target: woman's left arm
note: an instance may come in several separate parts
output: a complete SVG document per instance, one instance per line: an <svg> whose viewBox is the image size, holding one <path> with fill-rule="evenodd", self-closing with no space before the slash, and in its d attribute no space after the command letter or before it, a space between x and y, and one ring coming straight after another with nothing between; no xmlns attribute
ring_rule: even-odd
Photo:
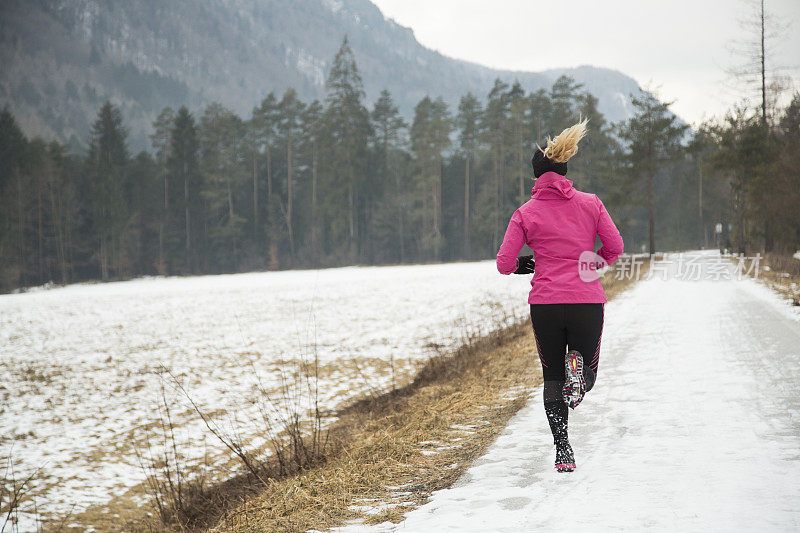
<svg viewBox="0 0 800 533"><path fill-rule="evenodd" d="M505 276L515 272L518 266L517 255L522 248L526 241L524 228L522 222L522 217L518 209L512 216L507 228L503 241L498 252L496 262L498 271Z"/></svg>
<svg viewBox="0 0 800 533"><path fill-rule="evenodd" d="M597 227L597 233L601 240L602 246L597 252L605 261L609 265L614 263L624 250L623 240L620 233L599 197L595 196L598 206L599 213Z"/></svg>

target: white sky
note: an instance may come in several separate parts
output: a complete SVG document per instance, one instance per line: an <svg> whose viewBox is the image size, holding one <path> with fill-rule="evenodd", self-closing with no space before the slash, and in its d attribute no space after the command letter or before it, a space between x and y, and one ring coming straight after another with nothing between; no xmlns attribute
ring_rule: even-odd
<svg viewBox="0 0 800 533"><path fill-rule="evenodd" d="M588 64L616 69L634 78L640 85L658 89L662 100L675 100L672 110L689 122L698 122L705 116L720 115L743 96L724 71L735 61L729 49L732 40L744 37L739 21L752 11L752 2L745 0L543 0L372 0L386 16L412 29L421 43L448 56L471 61L494 68L531 71ZM772 41L774 64L789 68L782 72L792 75L795 90L800 89L800 0L766 0L767 11L788 28L783 31L783 39Z"/></svg>

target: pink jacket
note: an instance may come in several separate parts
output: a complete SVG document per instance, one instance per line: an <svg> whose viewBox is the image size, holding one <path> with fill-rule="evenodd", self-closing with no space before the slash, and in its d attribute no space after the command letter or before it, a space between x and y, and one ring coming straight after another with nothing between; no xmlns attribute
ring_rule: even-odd
<svg viewBox="0 0 800 533"><path fill-rule="evenodd" d="M582 280L579 274L579 258L584 251L594 251L596 236L600 237L602 247L596 252L609 264L613 263L623 251L623 239L601 201L596 195L578 191L571 186L573 182L554 172L546 172L537 179L532 190L532 198L513 213L497 256L497 270L506 275L513 273L517 267L517 256L523 245L527 244L534 252L535 268L528 300L529 304L568 303L606 303L606 298L599 279L587 282Z"/></svg>

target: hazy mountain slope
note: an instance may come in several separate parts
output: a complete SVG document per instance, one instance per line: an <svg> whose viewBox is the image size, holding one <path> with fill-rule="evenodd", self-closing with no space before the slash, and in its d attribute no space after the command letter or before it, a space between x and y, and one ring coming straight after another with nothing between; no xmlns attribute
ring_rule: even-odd
<svg viewBox="0 0 800 533"><path fill-rule="evenodd" d="M518 78L528 90L548 86L561 73L569 74L599 97L601 110L613 121L626 117L626 95L639 90L635 81L616 71L591 67L534 73L499 71L445 57L418 44L412 31L384 18L379 9L367 0L173 0L164 3L153 0L104 1L98 0L3 0L0 5L0 106L7 104L30 134L57 135L77 145L86 141L90 124L103 101L109 97L122 108L134 148L145 147L153 118L164 105L188 104L194 110L216 99L245 116L270 90L279 94L292 85L304 99L323 98L327 69L344 35L348 35L363 76L368 101L373 101L383 87L391 90L405 115L410 115L416 102L426 94L443 96L452 105L468 91L484 96L497 76L509 82Z"/></svg>

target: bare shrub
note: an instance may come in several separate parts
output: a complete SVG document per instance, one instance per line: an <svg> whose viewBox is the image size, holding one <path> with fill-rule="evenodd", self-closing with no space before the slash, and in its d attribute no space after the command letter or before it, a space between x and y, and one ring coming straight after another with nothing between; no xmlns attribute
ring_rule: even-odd
<svg viewBox="0 0 800 533"><path fill-rule="evenodd" d="M10 532L15 533L19 531L20 514L26 496L32 488L32 483L39 471L37 470L20 480L17 481L12 459L13 455L13 447L9 454L0 484L0 518L2 522L0 525L0 533Z"/></svg>
<svg viewBox="0 0 800 533"><path fill-rule="evenodd" d="M145 484L153 506L162 524L176 526L183 528L187 526L197 502L203 499L205 482L204 470L189 467L185 456L180 450L188 447L185 442L179 441L165 389L162 383L158 417L155 425L157 444L153 444L151 435L145 436L146 456L137 447L135 450L138 462L145 475Z"/></svg>
<svg viewBox="0 0 800 533"><path fill-rule="evenodd" d="M800 276L800 260L794 258L791 253L780 254L776 253L766 253L763 257L764 263L769 266L774 271L783 272L795 276Z"/></svg>
<svg viewBox="0 0 800 533"><path fill-rule="evenodd" d="M294 368L281 369L279 376L280 385L277 390L269 390L254 367L256 402L260 420L248 420L250 427L254 424L260 428L260 434L269 444L268 450L250 446L241 424L230 420L227 426L223 425L196 400L181 380L165 367L161 369L162 384L159 417L154 425L159 432L160 442L157 450L147 438L147 456L137 451L141 467L146 477L146 487L159 520L163 526L182 529L194 527L212 512L223 511L236 493L250 493L258 488L268 486L270 479L285 477L310 468L324 460L328 443L327 433L324 429L324 416L319 404L319 361L315 352L312 359L298 358ZM204 475L198 476L188 466L187 460L192 447L176 438L176 430L165 390L168 384L185 399L213 437L233 454L244 468L246 475L237 477L235 491L229 486L206 487Z"/></svg>

